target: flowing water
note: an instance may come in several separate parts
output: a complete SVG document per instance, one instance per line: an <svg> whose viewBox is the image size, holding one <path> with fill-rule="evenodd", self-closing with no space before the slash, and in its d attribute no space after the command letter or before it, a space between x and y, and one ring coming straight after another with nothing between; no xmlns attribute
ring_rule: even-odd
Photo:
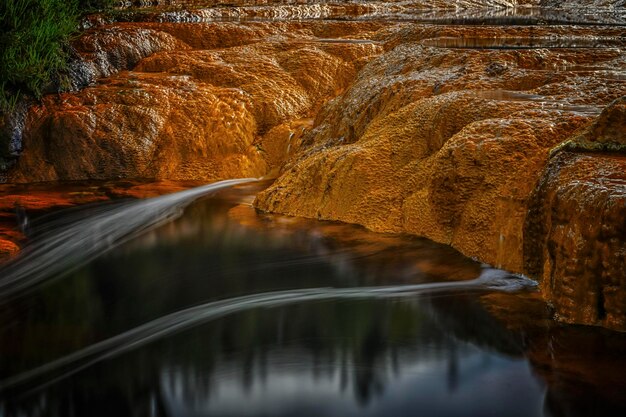
<svg viewBox="0 0 626 417"><path fill-rule="evenodd" d="M481 297L498 295L510 300L532 296L536 290L534 281L477 263L444 246L411 237L375 234L355 226L258 214L249 206L254 195L268 183L237 179L151 199L115 202L55 213L31 222L32 243L17 260L3 268L0 315L0 416L38 415L271 416L379 416L438 415L526 416L557 415L575 402L575 390L589 383L580 379L555 388L527 351L554 322L538 331L537 326L510 330L485 309ZM608 414L621 411L621 405L603 399ZM572 336L551 336L550 343L567 343Z"/></svg>
<svg viewBox="0 0 626 417"><path fill-rule="evenodd" d="M119 8L127 13L121 13L117 18L134 20L138 18L164 22L188 22L292 20L328 19L335 20L369 20L406 21L423 23L477 25L526 25L549 24L603 25L607 24L623 26L626 22L626 8L620 5L613 7L587 1L584 8L577 3L555 2L541 6L537 5L520 4L515 0L422 0L392 1L345 0L341 1L305 0L246 0L224 1L215 0L167 1L154 1L126 2Z"/></svg>
<svg viewBox="0 0 626 417"><path fill-rule="evenodd" d="M470 260L449 247L409 236L376 234L355 226L256 213L250 203L267 182L246 178L211 184L151 199L114 201L22 219L31 242L14 261L0 267L0 416L303 416L626 416L626 335L597 328L566 326L554 320L553 310L540 299L535 281ZM240 1L140 1L145 9L119 13L114 19L151 22L197 22L318 20L412 22L431 24L516 26L557 24L583 26L623 26L626 22L626 8L592 9L515 7L516 2L504 0L449 2L402 2ZM522 53L530 49L616 51L624 48L625 37L541 36L458 37L454 35L419 40L420 48L436 51ZM499 102L536 102L541 109L587 117L596 117L604 105L582 104L546 94L509 91L495 86L472 94ZM623 66L583 61L557 70L592 79L624 80ZM301 42L323 44L385 45L380 40L325 36Z"/></svg>

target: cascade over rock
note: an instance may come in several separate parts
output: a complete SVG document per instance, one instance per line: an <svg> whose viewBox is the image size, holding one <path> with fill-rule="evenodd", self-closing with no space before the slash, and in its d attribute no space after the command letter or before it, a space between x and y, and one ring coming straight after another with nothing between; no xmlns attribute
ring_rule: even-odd
<svg viewBox="0 0 626 417"><path fill-rule="evenodd" d="M322 109L312 130L304 137L301 152L289 159L278 181L259 195L255 203L259 210L358 223L376 231L412 233L454 246L465 254L503 268L544 279L545 293L564 320L626 330L624 263L626 250L624 186L624 134L623 99L613 102L626 94L625 85L619 76L612 78L611 69L624 68L624 56L619 49L528 49L511 46L501 50L466 47L425 47L422 39L514 37L522 44L528 28L447 28L409 27L395 33L386 45L388 52L366 66L350 89ZM586 148L614 152L552 156L564 149ZM535 28L539 37L560 36L559 28ZM594 62L608 72L602 73L584 70ZM573 36L583 36L588 29L570 29ZM553 260L542 269L532 265L535 261L544 266L543 259ZM534 222L547 229L533 230Z"/></svg>
<svg viewBox="0 0 626 417"><path fill-rule="evenodd" d="M116 179L216 181L220 179L277 175L275 183L256 197L255 207L262 211L361 224L374 231L411 233L451 245L469 257L541 280L542 291L562 320L626 330L626 169L625 54L622 28L592 23L616 23L625 19L621 1L468 0L456 1L300 3L223 5L215 2L190 2L199 7L120 14L117 22L95 17L85 22L87 29L74 43L76 58L70 69L73 91L48 95L21 115L10 146L17 162L2 174L12 184L65 180L112 180ZM15 252L17 238L4 231L0 251ZM467 24L459 25L458 10L467 10ZM579 7L598 7L596 14L581 14ZM416 22L407 18L410 12L422 11ZM499 20L525 23L497 25ZM368 19L375 13L390 19ZM576 20L585 25L559 25Z"/></svg>

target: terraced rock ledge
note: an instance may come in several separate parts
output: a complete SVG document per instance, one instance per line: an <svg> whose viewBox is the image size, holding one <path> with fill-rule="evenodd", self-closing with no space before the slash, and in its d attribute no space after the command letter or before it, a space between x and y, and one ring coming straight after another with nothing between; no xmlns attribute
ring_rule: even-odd
<svg viewBox="0 0 626 417"><path fill-rule="evenodd" d="M170 9L119 15L116 21L93 16L85 33L74 43L79 57L74 67L75 91L49 95L25 114L15 161L3 175L9 184L57 181L129 179L214 181L223 178L277 176L273 185L258 195L254 206L261 211L360 224L374 231L409 233L451 245L469 257L541 280L542 293L563 321L626 331L626 51L618 1L578 1L581 7L597 7L605 21L585 20L576 25L567 9L560 14L549 1L491 2L518 6L477 23L473 17L465 22L442 1L434 14L432 2L352 3L332 6L287 4L281 10L258 6ZM489 2L466 3L468 17L482 14L471 9ZM14 252L17 238L7 233L4 246ZM534 14L531 6L543 6L547 14ZM382 13L383 19L367 19L370 13Z"/></svg>

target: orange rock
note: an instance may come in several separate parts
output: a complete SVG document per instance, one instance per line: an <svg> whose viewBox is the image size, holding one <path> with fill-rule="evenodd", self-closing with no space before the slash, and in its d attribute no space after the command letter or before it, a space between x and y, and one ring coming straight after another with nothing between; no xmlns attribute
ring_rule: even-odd
<svg viewBox="0 0 626 417"><path fill-rule="evenodd" d="M542 291L545 297L554 304L557 313L562 320L574 323L594 324L621 330L626 329L626 226L626 155L619 155L564 151L551 159L533 196L529 214L526 220L524 249L525 269L542 280Z"/></svg>
<svg viewBox="0 0 626 417"><path fill-rule="evenodd" d="M418 26L392 36L393 49L366 66L348 90L320 111L312 131L304 137L300 152L289 160L275 183L259 195L254 205L262 211L357 223L376 231L412 233L451 245L467 255L497 266L548 280L553 272L536 273L525 262L525 245L529 244L526 225L528 209L542 200L545 214L563 208L563 224L579 200L606 207L606 212L589 209L590 217L581 215L569 220L573 228L589 229L588 222L597 230L610 230L609 244L599 247L593 234L580 234L576 244L559 237L546 247L562 246L557 279L563 292L577 291L577 295L556 295L546 292L548 299L563 304L560 315L568 321L626 329L624 276L624 203L621 199L625 169L614 161L604 168L602 160L544 178L551 190L579 187L565 203L551 203L533 193L554 148L572 138L575 143L594 141L613 147L623 144L623 100L612 104L593 122L600 109L626 93L626 87L618 78L593 79L584 68L593 56L608 69L623 66L623 52L610 48L601 51L557 49L482 50L423 47L417 42L432 35L431 29ZM494 34L523 35L528 28L507 29L454 27L436 29L443 34L486 36ZM573 259L583 242L591 242L583 254L604 253L601 263L578 262ZM597 318L597 297L588 293L594 285L599 288L604 316ZM588 185L587 176L575 179L585 172L600 179L597 187ZM569 266L581 284L566 283ZM532 253L540 259L551 259L540 250ZM545 221L546 236L551 236L550 221ZM595 275L606 276L599 281L583 277ZM553 29L541 28L545 36ZM603 190L601 183L614 184Z"/></svg>
<svg viewBox="0 0 626 417"><path fill-rule="evenodd" d="M0 261L11 257L15 255L19 252L20 248L16 243L10 240L0 239Z"/></svg>
<svg viewBox="0 0 626 417"><path fill-rule="evenodd" d="M314 115L321 105L344 90L366 59L381 53L382 47L374 43L327 42L312 35L316 26L339 26L334 23L319 22L311 24L285 24L253 23L248 26L223 23L220 30L230 36L216 36L214 24L188 25L120 24L103 28L82 37L79 45L86 56L112 50L117 39L123 44L118 47L129 54L128 62L140 61L131 72L121 72L77 93L45 97L42 104L32 109L27 118L24 139L24 151L16 166L8 175L10 182L130 178L188 180L213 180L236 177L260 177L284 155L269 155L270 145L261 153L263 136L275 126ZM138 38L134 42L160 45L160 49L146 47L151 56L141 59L141 54L125 44L129 36ZM345 32L354 34L358 27L350 24ZM368 31L377 25L365 23L361 31ZM335 33L341 30L332 28L324 33Z"/></svg>
<svg viewBox="0 0 626 417"><path fill-rule="evenodd" d="M91 74L107 77L79 92L46 97L27 116L22 155L7 177L12 182L94 179L129 179L211 181L225 178L262 176L279 171L280 177L254 202L258 209L300 216L357 223L377 231L412 233L451 245L467 255L513 271L530 273L556 285L560 291L545 290L547 298L561 304L559 314L566 320L626 329L623 260L624 233L619 235L624 216L621 193L624 177L621 156L588 156L580 150L623 151L624 101L616 101L596 119L601 109L626 94L622 71L626 70L626 56L619 44L623 30L611 27L422 25L407 23L315 21L167 23L151 22L107 24L87 32L76 44L85 62L93 62ZM299 10L305 15L330 16L342 7L314 4L251 8L199 9L172 15L154 13L153 20L205 20L236 12L245 17L274 16ZM568 39L607 41L604 48L567 48ZM528 209L545 221L539 230L529 226ZM557 229L551 217L565 223L566 216L573 216L567 228ZM369 4L345 6L347 12L378 7ZM118 192L150 195L150 188ZM585 312L574 312L576 302L584 306ZM489 44L489 49L464 48ZM600 269L603 278L590 278ZM557 249L561 258L550 258Z"/></svg>

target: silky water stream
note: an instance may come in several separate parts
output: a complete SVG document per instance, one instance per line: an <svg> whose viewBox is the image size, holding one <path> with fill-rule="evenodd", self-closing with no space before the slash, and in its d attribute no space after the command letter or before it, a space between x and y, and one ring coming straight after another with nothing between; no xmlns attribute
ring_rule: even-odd
<svg viewBox="0 0 626 417"><path fill-rule="evenodd" d="M149 416L371 416L438 415L525 416L558 415L572 406L582 415L589 405L602 400L606 413L619 413L622 405L592 394L584 405L576 404L576 389L587 389L589 377L555 384L551 377L562 374L541 363L541 354L533 356L532 345L555 342L557 324L543 317L527 325L508 326L485 308L484 297L511 299L535 298L535 282L469 260L448 247L412 237L374 234L356 226L259 214L249 206L255 194L268 184L244 180L219 183L152 199L115 202L55 213L31 223L31 243L17 260L3 267L0 309L0 416L144 415ZM623 338L616 337L613 351L623 345ZM561 340L573 340L567 333Z"/></svg>

